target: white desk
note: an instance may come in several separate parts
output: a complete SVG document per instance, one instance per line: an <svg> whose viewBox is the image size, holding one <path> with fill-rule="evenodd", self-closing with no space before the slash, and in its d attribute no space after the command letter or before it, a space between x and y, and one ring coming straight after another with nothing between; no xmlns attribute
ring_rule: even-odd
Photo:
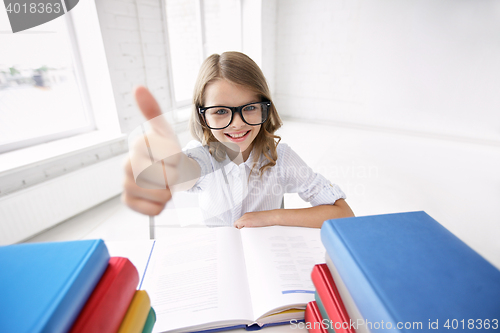
<svg viewBox="0 0 500 333"><path fill-rule="evenodd" d="M136 267L139 272L144 272L148 256L147 247L141 247L145 250L136 250L142 246L134 246L134 245L151 243L148 229L149 221L148 217L134 212L121 204L120 199L116 197L96 207L50 229L28 240L28 242L66 241L70 240L102 238L105 241L111 256L121 256L129 258ZM294 329L292 325L282 325L264 328L259 332L276 333L287 333L299 331L308 331L304 328L302 329L296 328ZM160 224L157 228L157 237L160 239L162 234L168 232L168 228L159 220ZM247 331L243 329L224 331L230 333L235 332L242 333Z"/></svg>

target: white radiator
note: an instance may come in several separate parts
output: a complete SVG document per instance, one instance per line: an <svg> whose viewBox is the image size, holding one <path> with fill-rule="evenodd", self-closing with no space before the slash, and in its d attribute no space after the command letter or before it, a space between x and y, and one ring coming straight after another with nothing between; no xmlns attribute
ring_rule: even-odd
<svg viewBox="0 0 500 333"><path fill-rule="evenodd" d="M0 198L0 245L6 245L19 242L32 236L121 193L123 177L123 162L127 154L123 154L50 180Z"/></svg>

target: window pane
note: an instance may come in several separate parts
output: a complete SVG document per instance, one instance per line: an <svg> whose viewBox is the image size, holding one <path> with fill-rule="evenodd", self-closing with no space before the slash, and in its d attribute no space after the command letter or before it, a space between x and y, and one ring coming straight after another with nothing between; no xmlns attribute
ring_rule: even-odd
<svg viewBox="0 0 500 333"><path fill-rule="evenodd" d="M195 82L202 60L202 48L199 9L199 5L198 0L166 0L166 11L172 68L173 81L176 101L191 100Z"/></svg>
<svg viewBox="0 0 500 333"><path fill-rule="evenodd" d="M219 54L228 51L240 51L241 47L241 23L240 2L236 0L203 0L205 39L205 45L207 56L215 53Z"/></svg>
<svg viewBox="0 0 500 333"><path fill-rule="evenodd" d="M41 139L34 143L39 143L58 138L58 133L64 132L64 137L85 129L93 129L93 123L89 116L83 100L76 73L72 47L67 29L65 17L61 17L42 25L17 34L7 33L10 27L7 20L0 20L0 45L4 46L0 55L0 152L7 150L5 145L37 138Z"/></svg>

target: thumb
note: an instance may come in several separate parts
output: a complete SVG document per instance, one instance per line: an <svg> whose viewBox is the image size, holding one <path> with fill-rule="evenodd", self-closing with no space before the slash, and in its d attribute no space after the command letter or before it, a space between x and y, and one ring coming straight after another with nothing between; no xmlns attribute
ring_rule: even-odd
<svg viewBox="0 0 500 333"><path fill-rule="evenodd" d="M148 89L142 86L140 86L135 89L135 98L138 105L140 109L146 120L150 120L162 114L160 107L156 100L153 96Z"/></svg>
<svg viewBox="0 0 500 333"><path fill-rule="evenodd" d="M158 103L151 93L146 87L142 86L138 86L135 90L135 98L141 112L147 121L144 125L150 126L154 131L161 134L166 137L176 140L175 133L166 119Z"/></svg>
<svg viewBox="0 0 500 333"><path fill-rule="evenodd" d="M139 108L146 119L147 120L131 132L129 136L130 158L131 165L135 181L139 186L147 188L160 188L164 189L167 185L166 180L165 168L163 160L167 159L174 164L178 163L179 154L181 150L174 131L170 126L164 115L161 111L159 104L147 88L140 86L135 89L135 98ZM149 182L153 187L143 185Z"/></svg>

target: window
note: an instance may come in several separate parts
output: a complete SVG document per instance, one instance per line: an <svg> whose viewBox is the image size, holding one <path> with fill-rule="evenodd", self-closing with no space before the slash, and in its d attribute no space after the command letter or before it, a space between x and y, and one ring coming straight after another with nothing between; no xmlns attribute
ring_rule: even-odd
<svg viewBox="0 0 500 333"><path fill-rule="evenodd" d="M166 0L166 15L170 52L170 56L174 89L174 97L176 102L176 106L189 103L191 96L197 73L203 59L201 26L200 7L198 0Z"/></svg>
<svg viewBox="0 0 500 333"><path fill-rule="evenodd" d="M0 36L0 45L4 45L0 54L0 153L30 146L95 130L95 124L88 103L86 89L82 79L81 65L75 56L77 48L72 27L71 15L65 15L44 24L16 34L8 33L10 26L5 12L3 12L4 17L0 21L0 30L4 32Z"/></svg>
<svg viewBox="0 0 500 333"><path fill-rule="evenodd" d="M6 12L0 11L0 43L0 64L8 69L0 70L0 157L0 197L46 181L120 154L126 152L126 135L121 132L114 96L95 4L93 1L79 3L72 11L50 22L23 32L12 34ZM23 52L14 53L23 46Z"/></svg>
<svg viewBox="0 0 500 333"><path fill-rule="evenodd" d="M190 111L184 107L190 105L196 78L202 61L209 55L215 53L221 53L225 51L241 51L241 5L240 0L165 0L165 20L167 24L166 28L168 35L172 95L174 100L173 105L176 110L176 121L186 121L189 117Z"/></svg>
<svg viewBox="0 0 500 333"><path fill-rule="evenodd" d="M7 152L0 153L0 210L3 222L0 229L0 242L4 245L20 241L33 235L120 193L122 189L119 170L127 147L126 135L121 131L95 1L80 1L77 6L65 15L43 25L13 36L24 38L30 34L32 42L24 46L24 52L8 63L10 69L16 60L25 67L17 66L13 73L26 76L15 89L40 89L40 92L55 91L54 85L59 84L58 78L50 77L46 80L32 77L33 70L43 71L45 66L52 69L63 77L60 81L69 82L70 97L59 97L64 101L70 99L71 104L52 119L46 120L53 111L50 106L34 104L29 110L39 123L32 121L30 130L44 129L53 125L57 131L66 131L66 137L42 144L40 138L33 138L26 126L18 126L19 132L11 131L20 141L35 140L32 146ZM5 11L0 11L0 44L2 65L7 57L3 51L17 47L7 37L12 36ZM0 103L0 135L3 135L4 125L7 113L4 109L8 94L3 94ZM70 23L63 29L48 24L65 24L68 18ZM37 59L47 60L47 62L32 64L28 62ZM47 36L54 38L52 42L39 42ZM16 112L15 104L8 117L13 118ZM6 86L5 72L0 80ZM21 98L12 98L9 105ZM56 31L62 31L61 36L56 37ZM32 70L24 75L23 69ZM76 136L79 131L86 132ZM7 76L12 73L8 68ZM29 87L21 87L24 83ZM50 100L58 98L53 96Z"/></svg>

